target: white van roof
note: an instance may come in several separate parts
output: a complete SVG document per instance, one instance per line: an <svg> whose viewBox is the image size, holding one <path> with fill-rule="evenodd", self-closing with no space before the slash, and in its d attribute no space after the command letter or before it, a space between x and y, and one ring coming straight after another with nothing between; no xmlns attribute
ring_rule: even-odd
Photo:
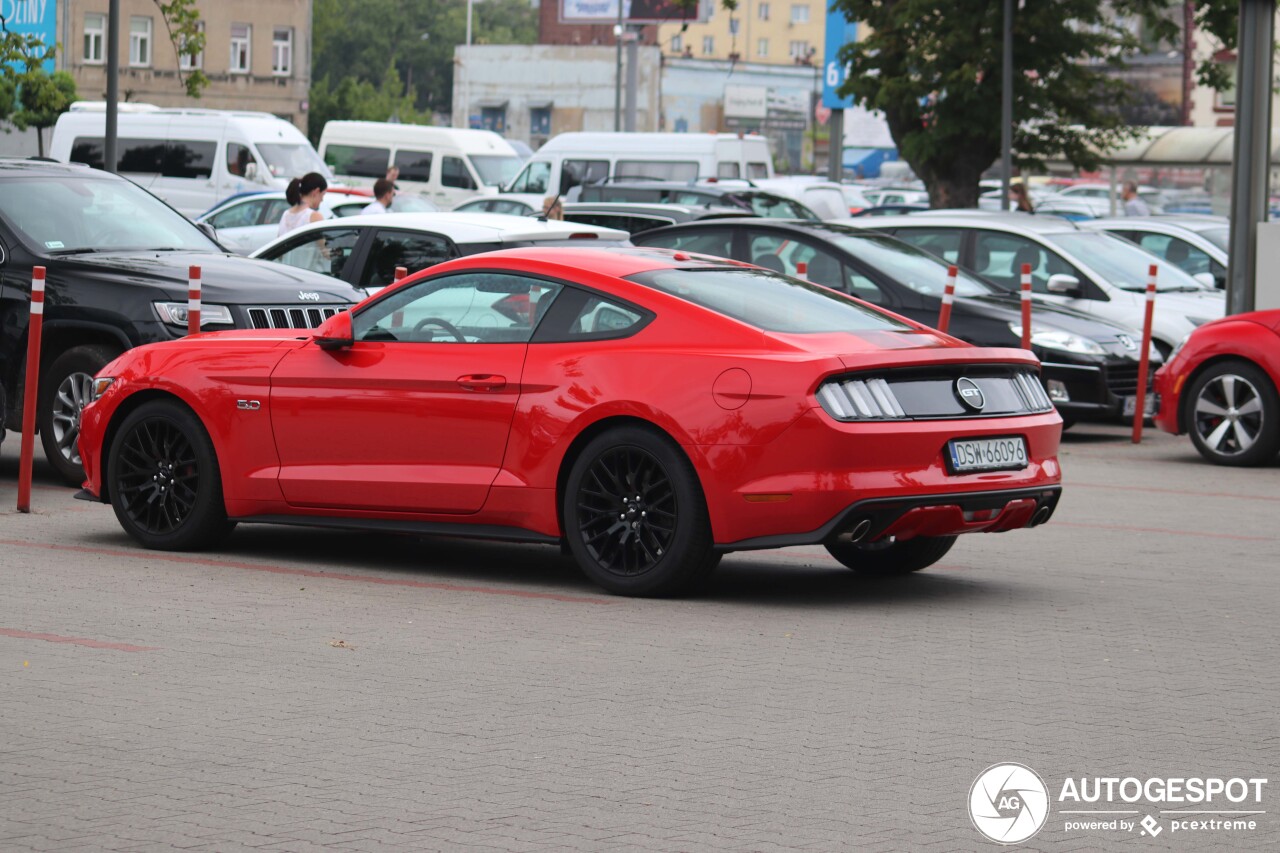
<svg viewBox="0 0 1280 853"><path fill-rule="evenodd" d="M554 137L542 146L535 154L554 153L567 150L608 152L614 154L639 154L676 151L714 153L717 144L758 141L768 147L767 137L752 134L743 136L733 133L620 132L565 132Z"/></svg>
<svg viewBox="0 0 1280 853"><path fill-rule="evenodd" d="M75 101L69 107L70 112L106 113L106 101ZM120 102L117 110L122 113L130 113L153 112L161 109L158 105L142 102Z"/></svg>
<svg viewBox="0 0 1280 853"><path fill-rule="evenodd" d="M379 146L450 145L468 154L497 154L518 156L516 150L499 134L486 130L384 122L360 121L328 121L322 131L321 147L331 143L375 145Z"/></svg>

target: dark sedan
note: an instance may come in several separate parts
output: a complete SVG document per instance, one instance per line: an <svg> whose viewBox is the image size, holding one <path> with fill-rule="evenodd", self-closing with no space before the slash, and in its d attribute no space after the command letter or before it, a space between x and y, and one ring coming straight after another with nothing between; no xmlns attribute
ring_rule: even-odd
<svg viewBox="0 0 1280 853"><path fill-rule="evenodd" d="M923 323L937 325L947 271L946 263L894 238L839 224L755 219L688 223L633 235L634 244L684 250L731 258L795 276L804 263L807 278ZM1136 393L1140 337L1129 328L1038 301L1033 312L1032 349L1043 363L1042 377L1047 391L1067 423L1081 419L1108 419L1123 416ZM948 332L961 339L982 346L1019 346L1022 331L1019 298L967 273L960 273Z"/></svg>

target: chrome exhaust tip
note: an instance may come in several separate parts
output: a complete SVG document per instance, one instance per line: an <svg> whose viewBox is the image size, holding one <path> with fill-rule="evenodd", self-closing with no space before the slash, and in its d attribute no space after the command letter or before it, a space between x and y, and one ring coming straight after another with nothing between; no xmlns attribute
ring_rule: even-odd
<svg viewBox="0 0 1280 853"><path fill-rule="evenodd" d="M870 530L872 523L870 519L864 518L859 521L851 528L841 533L837 538L842 541L853 543L861 541L867 534Z"/></svg>
<svg viewBox="0 0 1280 853"><path fill-rule="evenodd" d="M1027 527L1032 527L1037 526L1046 522L1051 514L1052 510L1049 506L1042 506L1036 511Z"/></svg>

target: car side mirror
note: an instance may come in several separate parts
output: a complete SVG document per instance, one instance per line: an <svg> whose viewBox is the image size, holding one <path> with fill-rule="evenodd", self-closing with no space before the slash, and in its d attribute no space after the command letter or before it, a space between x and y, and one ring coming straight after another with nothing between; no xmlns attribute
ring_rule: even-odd
<svg viewBox="0 0 1280 853"><path fill-rule="evenodd" d="M321 324L314 332L313 339L319 348L329 351L333 351L350 348L354 343L351 311L341 311Z"/></svg>
<svg viewBox="0 0 1280 853"><path fill-rule="evenodd" d="M196 222L196 226L205 236L214 241L217 242L217 231L209 222Z"/></svg>
<svg viewBox="0 0 1280 853"><path fill-rule="evenodd" d="M1192 277L1206 288L1213 289L1217 287L1217 280L1211 272L1201 272Z"/></svg>
<svg viewBox="0 0 1280 853"><path fill-rule="evenodd" d="M1070 296L1081 296L1080 280L1075 276L1064 274L1055 274L1050 276L1047 282L1047 288L1049 292Z"/></svg>

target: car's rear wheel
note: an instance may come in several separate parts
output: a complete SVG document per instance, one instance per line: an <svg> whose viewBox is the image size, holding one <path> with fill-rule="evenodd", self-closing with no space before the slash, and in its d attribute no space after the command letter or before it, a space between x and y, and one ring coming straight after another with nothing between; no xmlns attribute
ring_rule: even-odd
<svg viewBox="0 0 1280 853"><path fill-rule="evenodd" d="M42 445L49 463L69 485L80 485L85 479L78 447L81 412L91 400L93 379L96 373L120 353L120 349L99 345L85 345L69 349L54 360L47 369L40 387L37 415Z"/></svg>
<svg viewBox="0 0 1280 853"><path fill-rule="evenodd" d="M1234 466L1251 466L1269 462L1280 450L1280 399L1267 374L1251 363L1233 360L1212 365L1197 377L1188 390L1187 425L1194 445L1204 458L1216 464Z"/></svg>
<svg viewBox="0 0 1280 853"><path fill-rule="evenodd" d="M145 547L163 550L195 550L215 544L233 526L226 517L218 464L212 442L198 418L182 404L159 400L146 403L127 415L113 439L106 463L108 489L115 514L126 532Z"/></svg>
<svg viewBox="0 0 1280 853"><path fill-rule="evenodd" d="M827 543L825 547L834 558L847 567L859 573L881 576L900 575L918 571L934 564L948 552L956 541L956 536L920 537L899 541L892 538L866 543L844 542L838 541Z"/></svg>
<svg viewBox="0 0 1280 853"><path fill-rule="evenodd" d="M671 441L651 430L630 426L611 429L592 439L574 461L564 488L562 512L568 548L586 575L611 593L636 596L669 596L689 588L706 577L719 561L720 555L712 550L713 541L703 493L691 463Z"/></svg>

